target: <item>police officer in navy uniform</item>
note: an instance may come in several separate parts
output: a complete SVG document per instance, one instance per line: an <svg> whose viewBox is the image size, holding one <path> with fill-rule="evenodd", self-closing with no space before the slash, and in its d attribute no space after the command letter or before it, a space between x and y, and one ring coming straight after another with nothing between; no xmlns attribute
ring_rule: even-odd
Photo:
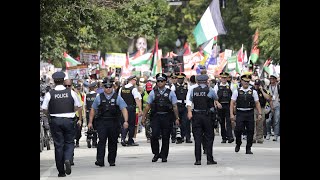
<svg viewBox="0 0 320 180"><path fill-rule="evenodd" d="M261 109L258 95L256 90L249 88L249 83L251 79L251 74L246 74L241 76L241 81L242 87L234 90L231 98L230 109L230 119L235 122L235 117L233 112L234 108L234 105L236 105L236 124L235 129L236 143L235 152L239 152L242 143L241 138L242 133L246 128L247 134L246 154L253 154L251 150L254 132L254 107L256 107L258 114L258 120L262 120L262 113Z"/></svg>
<svg viewBox="0 0 320 180"><path fill-rule="evenodd" d="M95 119L96 123L96 127L99 139L97 149L97 153L95 165L102 167L106 164L104 164L106 144L108 138L108 161L110 166L115 166L115 162L117 153L117 140L119 132L120 127L120 123L119 118L121 111L124 119L123 127L128 129L128 113L126 108L127 106L124 100L115 92L114 87L114 83L111 78L108 77L103 80L104 92L99 94L98 94L93 103L90 111L88 128L91 129L93 128L93 120L97 111L97 116Z"/></svg>
<svg viewBox="0 0 320 180"><path fill-rule="evenodd" d="M92 82L92 83L88 85L89 89L89 93L87 93L85 97L85 101L84 106L85 104L85 110L86 114L87 124L89 123L89 116L92 105L93 102L97 95L96 90L98 88L97 86L97 82ZM87 135L87 146L88 148L95 147L93 148L97 147L97 133L95 129L96 129L96 122L94 117L93 124L93 130L88 130ZM92 144L91 146L91 142L92 140Z"/></svg>
<svg viewBox="0 0 320 180"><path fill-rule="evenodd" d="M216 164L218 163L213 159L212 151L214 138L213 125L210 116L210 110L214 105L214 103L221 107L218 101L217 102L218 98L213 89L207 85L208 76L205 74L197 75L196 79L198 83L198 87L196 87L190 91L190 95L189 100L194 103L193 112L191 106L192 105L187 105L188 111L188 119L192 121L192 130L195 142L195 157L196 161L193 165L201 165L201 145L203 134L204 134L206 145L207 165Z"/></svg>
<svg viewBox="0 0 320 180"><path fill-rule="evenodd" d="M167 159L169 151L169 144L170 134L172 126L172 121L174 121L170 113L173 109L175 120L176 125L180 125L180 122L177 105L177 101L176 94L168 88L165 87L167 79L166 75L159 72L156 76L157 84L157 88L151 91L149 95L147 103L143 113L142 120L142 124L145 125L146 116L151 107L151 120L152 118L151 125L152 130L151 143L151 148L154 155L152 162L156 162L160 157L162 160L162 162L167 162ZM160 133L162 136L162 145L160 153L159 151L159 141Z"/></svg>
<svg viewBox="0 0 320 180"><path fill-rule="evenodd" d="M186 143L192 143L191 139L191 135L190 120L187 119L186 97L187 96L188 88L188 84L184 82L184 78L187 76L183 73L176 73L176 77L178 78L176 83L171 86L171 90L174 91L177 97L177 104L179 113L179 117L181 120L181 139L178 139L177 137L177 144L184 142L184 138L186 137Z"/></svg>
<svg viewBox="0 0 320 180"><path fill-rule="evenodd" d="M214 87L214 89L219 98L218 102L222 105L222 109L218 109L218 114L220 118L220 124L221 130L222 142L220 143L225 143L228 139L228 143L232 143L234 141L230 117L230 110L229 112L230 106L230 102L232 93L230 83L228 83L227 79L230 75L226 72L221 72L220 74L221 82L217 83Z"/></svg>
<svg viewBox="0 0 320 180"><path fill-rule="evenodd" d="M75 130L74 121L75 113L81 106L81 105L75 92L70 89L66 89L63 85L65 74L62 72L55 72L52 77L56 86L54 89L46 93L42 106L42 108L45 113L50 115L50 128L52 136L54 142L55 152L55 158L56 166L59 172L58 177L65 177L67 173L67 175L71 174L71 162L74 151L74 140Z"/></svg>
<svg viewBox="0 0 320 180"><path fill-rule="evenodd" d="M121 138L121 142L122 146L127 146L125 145L132 146L137 146L140 144L135 143L133 139L135 130L136 116L136 106L138 106L139 111L138 116L142 116L142 107L141 98L142 100L141 94L140 94L135 86L137 82L137 77L134 75L128 78L128 84L119 89L119 95L123 98L126 103L128 107L127 108L129 119L128 118L129 128L125 129L124 127L122 130ZM127 134L129 135L128 141L127 145L125 141Z"/></svg>

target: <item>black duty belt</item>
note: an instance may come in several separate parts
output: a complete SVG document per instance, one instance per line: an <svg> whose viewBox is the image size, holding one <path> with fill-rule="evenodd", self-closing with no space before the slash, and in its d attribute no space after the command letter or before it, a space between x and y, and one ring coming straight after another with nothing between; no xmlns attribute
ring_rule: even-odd
<svg viewBox="0 0 320 180"><path fill-rule="evenodd" d="M74 118L66 117L60 117L54 116L50 116L51 119L55 118L59 118L66 119L74 120Z"/></svg>
<svg viewBox="0 0 320 180"><path fill-rule="evenodd" d="M105 121L110 121L117 120L118 117L101 117L97 119L100 119L98 120Z"/></svg>
<svg viewBox="0 0 320 180"><path fill-rule="evenodd" d="M156 114L167 114L169 112L156 112Z"/></svg>
<svg viewBox="0 0 320 180"><path fill-rule="evenodd" d="M237 111L242 112L249 112L253 111L253 108L249 110L241 110L237 109Z"/></svg>
<svg viewBox="0 0 320 180"><path fill-rule="evenodd" d="M208 111L206 110L199 110L195 109L194 108L193 113L198 114L207 114Z"/></svg>

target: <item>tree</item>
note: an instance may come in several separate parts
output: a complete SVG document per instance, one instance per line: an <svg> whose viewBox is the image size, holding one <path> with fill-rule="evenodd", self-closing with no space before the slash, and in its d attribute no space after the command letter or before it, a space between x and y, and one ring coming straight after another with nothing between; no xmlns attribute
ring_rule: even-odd
<svg viewBox="0 0 320 180"><path fill-rule="evenodd" d="M255 7L251 9L250 13L252 16L252 20L249 26L253 29L259 28L259 47L261 47L261 51L260 53L264 55L265 60L270 57L275 65L280 63L280 0L258 0Z"/></svg>

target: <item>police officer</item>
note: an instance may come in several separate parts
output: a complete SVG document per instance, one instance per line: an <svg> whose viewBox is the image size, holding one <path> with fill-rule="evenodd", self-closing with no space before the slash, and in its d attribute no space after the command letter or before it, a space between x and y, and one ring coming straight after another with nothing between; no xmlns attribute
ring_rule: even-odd
<svg viewBox="0 0 320 180"><path fill-rule="evenodd" d="M89 120L89 116L92 105L93 102L97 95L96 91L97 89L97 82L92 82L92 83L88 85L89 89L89 93L85 95L85 102L84 104L85 108L87 122ZM90 148L91 148L91 140L92 142L92 147L94 147L94 149L97 145L97 134L95 130L88 130L87 135L87 147ZM93 120L93 129L96 129L96 122L97 121Z"/></svg>
<svg viewBox="0 0 320 180"><path fill-rule="evenodd" d="M214 87L214 89L219 98L218 102L222 105L222 109L218 109L218 114L220 118L220 124L221 130L222 142L220 143L225 143L228 139L228 143L232 143L234 140L232 132L231 120L230 119L230 110L229 112L230 106L230 102L232 93L230 84L228 83L227 79L230 75L226 72L221 72L220 75L221 82L217 83Z"/></svg>
<svg viewBox="0 0 320 180"><path fill-rule="evenodd" d="M184 73L177 73L176 75L178 79L177 78L177 83L173 84L171 88L172 91L174 91L177 97L177 104L179 115L180 120L181 118L181 137L179 140L177 137L177 144L184 142L184 138L186 137L186 143L192 143L191 138L191 133L190 122L187 118L186 98L188 90L188 84L184 82L184 80L186 76Z"/></svg>
<svg viewBox="0 0 320 180"><path fill-rule="evenodd" d="M242 87L234 91L231 98L230 109L230 119L235 122L235 117L233 112L234 110L234 105L236 105L236 125L235 129L236 143L235 152L238 152L242 143L241 138L242 134L245 128L247 132L246 154L253 154L251 150L254 132L254 107L256 107L258 114L258 120L262 120L262 113L259 101L259 98L256 90L249 88L249 83L251 79L251 74L246 74L241 76L241 81Z"/></svg>
<svg viewBox="0 0 320 180"><path fill-rule="evenodd" d="M128 113L126 109L127 106L125 102L114 90L114 85L112 79L107 77L103 80L104 92L99 94L98 94L93 103L90 111L88 128L91 129L93 128L93 121L95 116L95 112L97 112L97 117L95 118L97 131L99 140L97 148L97 153L95 165L102 167L106 164L104 164L106 144L108 138L108 161L110 166L115 166L115 162L117 153L117 140L119 132L120 126L119 118L121 109L124 119L123 127L128 129Z"/></svg>
<svg viewBox="0 0 320 180"><path fill-rule="evenodd" d="M50 115L50 126L52 137L54 142L55 150L55 160L57 169L59 173L57 177L65 177L67 173L67 175L71 174L71 162L74 150L74 137L75 133L74 120L75 113L81 106L79 101L75 92L70 89L66 89L63 85L65 74L62 72L55 72L52 77L56 86L54 89L46 93L42 106L42 108L45 113Z"/></svg>
<svg viewBox="0 0 320 180"><path fill-rule="evenodd" d="M124 127L122 130L121 138L121 142L122 146L126 146L127 145L125 141L127 135L129 130L128 146L137 146L140 144L135 143L133 139L135 130L136 116L136 106L138 106L139 110L138 116L142 116L142 109L141 98L142 100L141 94L140 94L135 86L137 82L137 79L135 75L128 77L128 84L127 84L119 90L119 95L123 98L127 105L127 108L129 119L128 118L129 128L125 129Z"/></svg>
<svg viewBox="0 0 320 180"><path fill-rule="evenodd" d="M201 75L198 75L196 79L198 83L198 87L196 87L190 91L190 95L189 100L194 103L194 107L193 112L190 105L187 105L188 111L188 119L191 120L192 118L192 130L195 142L195 155L196 161L193 165L201 165L201 147L202 137L204 133L206 143L207 165L216 164L218 163L214 160L212 155L213 139L214 141L213 125L211 121L209 112L210 108L214 106L215 102L217 106L221 107L220 103L218 102L218 98L213 89L208 87L207 83L208 77L205 73Z"/></svg>
<svg viewBox="0 0 320 180"><path fill-rule="evenodd" d="M179 117L177 105L177 99L175 93L165 86L167 80L167 76L159 72L156 76L157 84L157 88L151 91L148 98L147 104L144 110L142 118L142 124L145 125L146 116L151 107L151 120L152 118L151 125L152 130L151 143L151 148L154 155L152 162L156 162L160 158L162 158L162 162L167 162L167 159L169 151L169 147L170 131L171 131L173 118L170 114L170 112L174 111L175 121L176 125L179 125ZM160 153L159 151L159 141L160 133L162 136L162 145Z"/></svg>

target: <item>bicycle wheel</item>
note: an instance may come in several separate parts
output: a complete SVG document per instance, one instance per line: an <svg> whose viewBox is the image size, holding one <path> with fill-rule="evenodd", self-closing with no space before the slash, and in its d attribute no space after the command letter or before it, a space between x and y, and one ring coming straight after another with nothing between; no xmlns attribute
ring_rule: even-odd
<svg viewBox="0 0 320 180"><path fill-rule="evenodd" d="M45 144L47 148L47 150L50 150L50 138L48 134L48 131L45 131L44 135L45 137L44 136L45 142Z"/></svg>

